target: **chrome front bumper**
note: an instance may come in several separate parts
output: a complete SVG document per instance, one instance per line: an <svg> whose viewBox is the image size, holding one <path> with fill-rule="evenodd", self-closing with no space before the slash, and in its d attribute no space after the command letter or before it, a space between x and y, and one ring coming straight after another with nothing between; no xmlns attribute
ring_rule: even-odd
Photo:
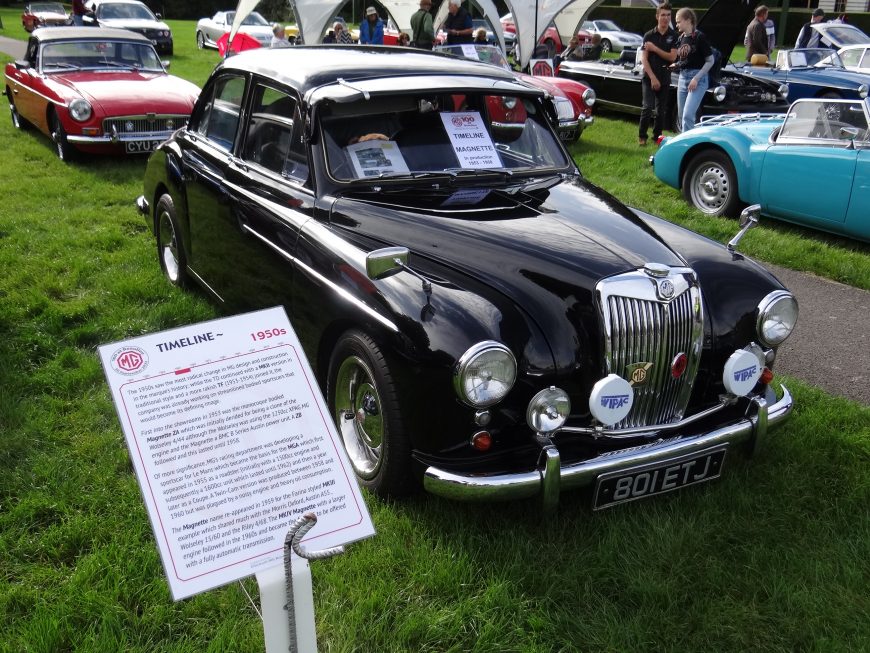
<svg viewBox="0 0 870 653"><path fill-rule="evenodd" d="M125 133L116 135L106 134L99 136L88 136L67 134L67 141L71 143L92 145L95 144L101 144L112 145L126 142L157 141L162 142L168 139L175 131L166 131L164 132L141 133L129 134Z"/></svg>
<svg viewBox="0 0 870 653"><path fill-rule="evenodd" d="M552 444L542 447L536 470L514 474L486 475L459 474L434 467L427 468L424 474L424 488L429 492L452 500L481 501L514 500L542 495L545 509L555 508L561 491L589 486L602 474L621 471L652 463L663 463L681 456L693 454L718 445L731 445L747 442L751 451L755 452L765 439L769 427L775 426L787 418L793 408L793 399L786 387L781 385L782 398L769 405L767 400L761 396L753 398L747 415L742 419L708 432L662 440L645 445L602 454L586 461L562 465L557 448Z"/></svg>

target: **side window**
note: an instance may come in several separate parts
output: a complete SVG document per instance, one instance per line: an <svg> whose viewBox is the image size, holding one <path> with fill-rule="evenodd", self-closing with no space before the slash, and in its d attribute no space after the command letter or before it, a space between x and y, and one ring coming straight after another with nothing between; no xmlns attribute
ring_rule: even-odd
<svg viewBox="0 0 870 653"><path fill-rule="evenodd" d="M30 39L28 44L26 53L25 58L32 68L37 66L37 60L38 42L34 39Z"/></svg>
<svg viewBox="0 0 870 653"><path fill-rule="evenodd" d="M859 61L862 54L862 51L858 49L851 49L843 52L840 56L842 62L844 66L857 66Z"/></svg>
<svg viewBox="0 0 870 653"><path fill-rule="evenodd" d="M291 94L260 84L253 89L250 122L248 126L242 158L283 176L305 181L308 177L307 158L303 149L301 159L297 156L299 148L293 146L294 129L298 127L296 119L298 113L296 100Z"/></svg>
<svg viewBox="0 0 870 653"><path fill-rule="evenodd" d="M231 151L234 144L239 122L241 105L245 88L245 78L237 76L227 76L216 81L212 87L212 91L207 102L196 120L194 131L211 142L218 147L227 151Z"/></svg>

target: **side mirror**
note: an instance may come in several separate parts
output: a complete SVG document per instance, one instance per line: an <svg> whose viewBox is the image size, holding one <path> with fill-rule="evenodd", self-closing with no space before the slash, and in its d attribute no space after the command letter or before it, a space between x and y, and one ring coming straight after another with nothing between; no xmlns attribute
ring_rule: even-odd
<svg viewBox="0 0 870 653"><path fill-rule="evenodd" d="M161 65L162 65L164 69L168 71L170 67L170 63L172 63L168 60L161 60Z"/></svg>
<svg viewBox="0 0 870 653"><path fill-rule="evenodd" d="M160 13L156 13L155 15L157 19L158 20L162 20L162 14Z"/></svg>
<svg viewBox="0 0 870 653"><path fill-rule="evenodd" d="M409 249L405 247L387 247L370 252L366 257L366 273L369 278L377 280L385 278L394 274L404 269L407 265L409 257Z"/></svg>
<svg viewBox="0 0 870 653"><path fill-rule="evenodd" d="M29 61L25 60L15 60L14 63L15 68L19 70L26 70L31 67Z"/></svg>
<svg viewBox="0 0 870 653"><path fill-rule="evenodd" d="M731 239L727 245L729 252L734 253L739 242L747 232L758 224L760 212L760 205L755 204L745 208L741 213L738 222L741 229L735 237Z"/></svg>

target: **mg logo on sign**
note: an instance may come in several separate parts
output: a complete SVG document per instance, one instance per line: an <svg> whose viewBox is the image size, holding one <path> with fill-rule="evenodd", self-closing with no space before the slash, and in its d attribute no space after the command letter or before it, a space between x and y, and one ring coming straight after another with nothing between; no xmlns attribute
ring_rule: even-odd
<svg viewBox="0 0 870 653"><path fill-rule="evenodd" d="M121 374L132 375L144 370L148 364L148 359L145 351L137 347L124 347L114 353L111 359L112 366L115 371Z"/></svg>

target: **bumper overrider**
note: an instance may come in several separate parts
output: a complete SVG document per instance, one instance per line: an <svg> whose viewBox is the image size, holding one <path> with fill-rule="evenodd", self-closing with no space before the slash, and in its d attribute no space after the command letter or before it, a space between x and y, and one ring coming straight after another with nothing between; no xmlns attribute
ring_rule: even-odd
<svg viewBox="0 0 870 653"><path fill-rule="evenodd" d="M536 469L520 473L484 475L456 473L430 466L424 472L424 486L427 491L449 499L473 501L515 500L541 495L545 509L555 508L561 491L591 486L602 475L627 471L648 465L661 465L673 460L675 464L689 456L717 447L729 447L745 443L752 454L764 441L770 428L785 420L793 410L793 398L785 386L781 386L782 396L777 401L775 391L766 385L764 394L751 397L747 411L742 418L708 431L686 434L691 417L671 426L682 434L669 439L666 433L659 440L646 444L601 454L585 461L562 465L558 449L550 438L544 438Z"/></svg>

